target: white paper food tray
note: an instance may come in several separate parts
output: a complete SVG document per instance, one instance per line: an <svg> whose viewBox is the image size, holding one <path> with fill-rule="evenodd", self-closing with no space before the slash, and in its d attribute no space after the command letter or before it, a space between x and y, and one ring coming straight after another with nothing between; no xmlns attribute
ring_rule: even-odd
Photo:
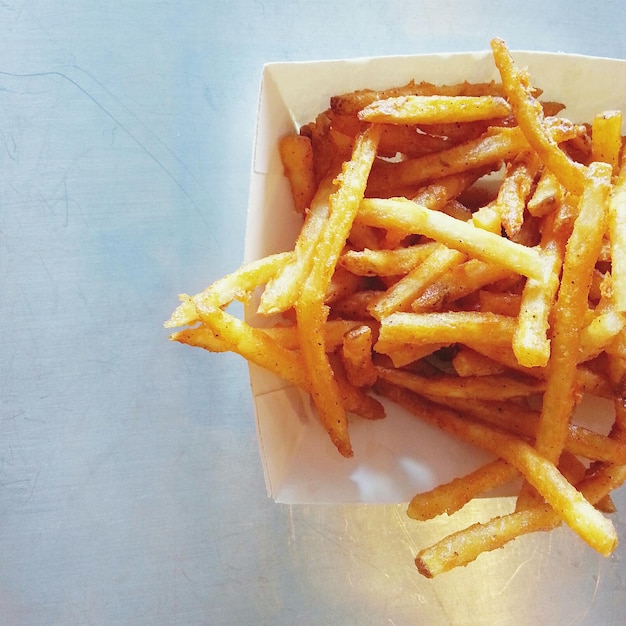
<svg viewBox="0 0 626 626"><path fill-rule="evenodd" d="M250 375L260 452L269 496L282 503L403 503L416 494L474 469L492 457L429 426L397 406L385 401L387 418L374 422L353 418L349 425L355 457L347 459L340 456L319 422L307 396L265 371L251 364ZM264 66L260 90L249 199L245 254L245 262L292 247L302 220L295 213L277 149L278 137L298 129L328 107L330 96L362 88L381 89L414 80L448 84L465 81L500 80L490 51L479 52L370 58L314 62L275 63ZM543 90L542 99L560 101L568 105L562 115L574 121L591 121L595 113L619 108L626 113L626 61L555 53L513 51L516 64L529 69L532 83ZM607 402L589 400L580 406L575 420L605 433L609 428L611 410ZM261 322L249 308L245 318L252 324Z"/></svg>

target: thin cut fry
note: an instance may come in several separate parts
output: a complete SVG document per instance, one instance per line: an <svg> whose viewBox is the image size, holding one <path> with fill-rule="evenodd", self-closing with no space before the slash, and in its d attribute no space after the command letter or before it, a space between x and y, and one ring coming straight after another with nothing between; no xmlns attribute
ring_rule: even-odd
<svg viewBox="0 0 626 626"><path fill-rule="evenodd" d="M495 63L499 70L507 97L512 107L519 126L531 147L537 152L547 166L552 170L564 187L573 193L578 194L582 193L584 186L584 166L573 161L561 149L549 130L544 123L544 116L541 106L532 93L527 73L517 68L505 44L502 40L495 38L491 43Z"/></svg>
<svg viewBox="0 0 626 626"><path fill-rule="evenodd" d="M434 211L403 198L394 199L366 199L362 202L356 219L364 223L380 227L401 230L409 234L421 234L436 240L473 257L508 269L526 276L541 278L543 271L543 264L539 254L535 249L524 246L479 228L470 223L463 222L438 211Z"/></svg>
<svg viewBox="0 0 626 626"><path fill-rule="evenodd" d="M279 141L279 151L285 174L289 181L296 211L302 214L308 207L315 194L316 186L313 151L310 138L300 135L288 134Z"/></svg>
<svg viewBox="0 0 626 626"><path fill-rule="evenodd" d="M322 236L328 219L329 209L329 197L336 187L332 179L328 178L321 182L311 204L300 233L295 243L292 262L281 268L265 287L257 311L264 316L283 312L293 307L302 287L303 282L310 272L315 260L314 255L319 240Z"/></svg>
<svg viewBox="0 0 626 626"><path fill-rule="evenodd" d="M356 387L367 387L373 385L377 377L377 372L372 361L372 332L370 327L366 325L362 325L354 328L346 333L343 340L341 352L342 360L348 381Z"/></svg>
<svg viewBox="0 0 626 626"><path fill-rule="evenodd" d="M597 113L593 120L592 131L592 157L594 161L601 161L611 165L613 173L617 173L619 165L619 160L622 144L621 130L622 122L622 113L618 110Z"/></svg>
<svg viewBox="0 0 626 626"><path fill-rule="evenodd" d="M510 159L529 146L519 127L498 128L477 139L469 141L433 155L429 155L396 163L386 162L379 162L374 169L368 189L368 195L385 197L393 193L392 189L417 187L428 181L442 177L496 165L505 159Z"/></svg>
<svg viewBox="0 0 626 626"><path fill-rule="evenodd" d="M553 327L552 352L549 375L536 442L537 450L554 462L560 455L566 430L575 402L575 378L577 361L576 357L579 347L581 324L588 306L587 299L593 271L601 247L602 237L606 227L606 207L610 185L611 168L602 162L590 165L585 191L581 199L579 213L566 249L561 282L556 305Z"/></svg>
<svg viewBox="0 0 626 626"><path fill-rule="evenodd" d="M608 224L608 230L611 247L613 298L616 309L622 313L626 312L626 143L622 153L619 175L611 191L609 205Z"/></svg>
<svg viewBox="0 0 626 626"><path fill-rule="evenodd" d="M432 546L420 551L415 559L416 567L428 579L454 568L466 565L476 559L480 554L499 548L522 534L552 530L560 525L561 519L555 511L545 504L539 504L529 509L518 511L508 515L494 518L485 523L478 523L448 536ZM598 502L612 490L622 485L626 480L626 466L610 466L579 482L577 486L585 497L592 503Z"/></svg>
<svg viewBox="0 0 626 626"><path fill-rule="evenodd" d="M380 320L395 312L408 309L411 302L423 293L425 289L449 269L463 262L466 258L464 254L441 244L421 263L374 300L369 306L369 310L374 318Z"/></svg>
<svg viewBox="0 0 626 626"><path fill-rule="evenodd" d="M523 292L517 327L513 339L513 350L519 363L526 367L543 367L547 365L550 357L550 339L547 334L550 324L549 319L559 285L559 279L565 244L563 232L556 229L553 220L546 219L541 245L542 256L544 264L544 271L541 278L529 278L526 282Z"/></svg>
<svg viewBox="0 0 626 626"><path fill-rule="evenodd" d="M378 133L374 126L357 139L351 160L344 165L338 190L330 196L330 210L325 237L318 241L315 263L303 286L301 294L295 306L298 326L301 354L311 382L312 391L311 395L331 439L341 454L348 457L353 455L348 432L347 420L339 389L327 356L324 344L323 328L328 314L324 299L337 260L346 241L353 221L364 193L368 175L376 152Z"/></svg>
<svg viewBox="0 0 626 626"><path fill-rule="evenodd" d="M431 96L405 95L375 101L359 111L358 116L361 120L380 123L411 124L424 124L448 122L452 121L458 123L506 117L512 112L505 98L490 96L449 96L435 95Z"/></svg>
<svg viewBox="0 0 626 626"><path fill-rule="evenodd" d="M417 494L413 497L407 508L407 515L413 519L424 521L431 519L443 513L450 515L459 510L473 498L505 484L515 479L519 473L517 469L503 460L499 459L482 466L468 475L454 479L450 483L445 483L428 492Z"/></svg>

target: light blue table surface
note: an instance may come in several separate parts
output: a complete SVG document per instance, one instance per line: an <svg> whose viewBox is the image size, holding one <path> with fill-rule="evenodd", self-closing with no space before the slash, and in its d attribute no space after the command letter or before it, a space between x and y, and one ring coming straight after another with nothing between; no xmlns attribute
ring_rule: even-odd
<svg viewBox="0 0 626 626"><path fill-rule="evenodd" d="M511 48L569 52L626 58L625 7L623 0L591 2L381 1L200 1L160 2L6 0L0 3L0 623L11 625L216 624L399 625L420 624L622 624L626 613L624 546L610 560L597 556L568 530L524 538L468 568L428 582L412 566L416 549L443 535L451 521L412 524L401 506L291 506L274 504L266 494L257 446L247 367L238 356L210 354L170 344L162 324L174 308L179 291L195 292L239 265L242 258L250 165L260 74L265 62L486 49L492 36L505 37ZM615 497L620 510L613 518L620 535L626 539L626 496L623 490ZM472 516L498 512L496 501L469 508Z"/></svg>

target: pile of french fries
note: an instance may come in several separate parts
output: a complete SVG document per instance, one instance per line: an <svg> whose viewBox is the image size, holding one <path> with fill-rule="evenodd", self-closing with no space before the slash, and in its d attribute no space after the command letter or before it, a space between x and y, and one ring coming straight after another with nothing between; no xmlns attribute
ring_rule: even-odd
<svg viewBox="0 0 626 626"><path fill-rule="evenodd" d="M493 454L494 460L475 471L413 498L407 514L418 521L457 511L471 499L522 477L522 485L512 513L464 529L419 552L415 565L428 578L474 560L479 554L499 547L523 533L549 530L564 522L601 554L610 555L619 541L608 513L615 511L610 495L626 478L626 160L620 111L601 111L587 123L574 123L561 115L562 104L542 101L526 70L517 67L504 41L495 38L490 44L501 82L447 85L412 83L383 91L363 90L332 97L329 108L298 132L281 139L279 149L296 208L304 220L293 249L246 264L193 297L184 295L166 327L182 327L170 339L216 352L234 351L309 393L333 445L346 457L352 456L348 414L376 420L385 417L381 397L392 400L425 421ZM572 416L584 393L608 399L614 404L614 424L608 436L574 424ZM255 328L226 311L233 301L249 302L260 291L257 313L278 321L273 327Z"/></svg>

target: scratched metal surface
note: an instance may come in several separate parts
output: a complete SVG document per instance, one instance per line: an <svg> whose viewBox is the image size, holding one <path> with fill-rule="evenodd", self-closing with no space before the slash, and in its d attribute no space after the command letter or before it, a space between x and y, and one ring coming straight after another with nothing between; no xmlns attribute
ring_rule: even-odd
<svg viewBox="0 0 626 626"><path fill-rule="evenodd" d="M417 575L411 562L417 549L471 518L494 514L504 505L496 500L472 505L463 519L412 524L399 506L279 506L267 499L256 445L246 367L238 358L176 348L168 343L161 323L170 315L178 291L194 292L238 265L242 256L247 186L261 64L270 61L484 49L493 35L504 36L512 47L626 57L623 1L494 3L479 0L360 2L157 2L5 0L0 7L0 623L13 625L64 624L617 624L625 621L624 546L609 560L597 556L567 530L524 538L466 568L429 582ZM626 492L615 496L621 512L613 517L621 537L626 536Z"/></svg>

